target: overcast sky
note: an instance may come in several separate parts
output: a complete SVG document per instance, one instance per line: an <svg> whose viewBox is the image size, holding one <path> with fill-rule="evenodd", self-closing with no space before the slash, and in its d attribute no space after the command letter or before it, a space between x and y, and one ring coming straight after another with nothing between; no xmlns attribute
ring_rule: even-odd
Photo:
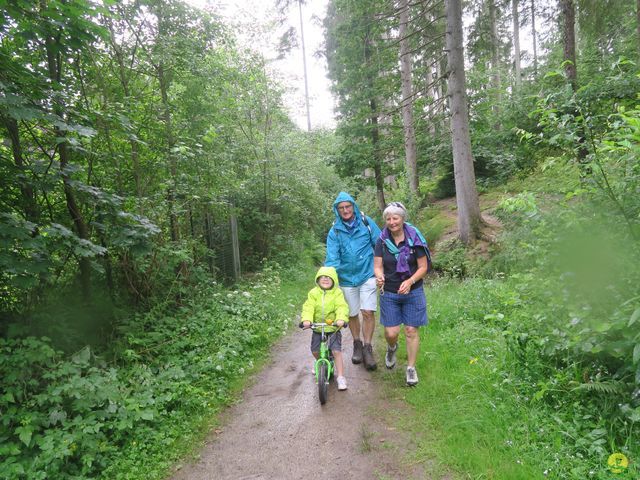
<svg viewBox="0 0 640 480"><path fill-rule="evenodd" d="M243 26L237 30L238 36L260 51L269 59L274 59L271 64L274 74L279 78L289 91L285 99L291 118L303 129L307 129L306 111L304 105L304 79L301 47L293 49L285 59L275 60L276 56L275 47L282 32L292 25L299 34L300 16L296 0L289 12L287 24L281 27L274 26L268 27L270 21L275 20L275 0L185 0L188 4L212 11L227 18L229 22ZM327 0L309 0L303 7L303 23L307 64L311 122L312 128L324 127L331 128L335 126L333 111L334 102L329 89L329 82L326 76L326 63L323 58L314 54L322 48L322 20L326 14ZM262 33L256 33L263 25Z"/></svg>

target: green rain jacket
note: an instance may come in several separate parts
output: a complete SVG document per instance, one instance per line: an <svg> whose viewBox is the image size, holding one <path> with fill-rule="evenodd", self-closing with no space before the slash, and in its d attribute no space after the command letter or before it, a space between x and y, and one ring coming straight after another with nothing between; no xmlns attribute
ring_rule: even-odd
<svg viewBox="0 0 640 480"><path fill-rule="evenodd" d="M337 273L334 267L321 267L315 276L316 286L309 291L307 300L304 302L301 317L301 321L333 323L338 320L343 320L347 325L348 319L348 305L339 286ZM327 290L323 290L317 283L320 276L330 276L333 281L333 286ZM332 332L338 330L336 326L325 327L325 332Z"/></svg>

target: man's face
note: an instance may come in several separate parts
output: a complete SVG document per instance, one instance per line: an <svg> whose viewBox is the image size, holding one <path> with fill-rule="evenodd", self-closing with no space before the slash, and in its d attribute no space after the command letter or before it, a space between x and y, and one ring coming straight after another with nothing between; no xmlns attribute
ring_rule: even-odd
<svg viewBox="0 0 640 480"><path fill-rule="evenodd" d="M354 214L353 205L351 202L345 201L338 203L337 207L339 214L343 221L349 221L353 218Z"/></svg>

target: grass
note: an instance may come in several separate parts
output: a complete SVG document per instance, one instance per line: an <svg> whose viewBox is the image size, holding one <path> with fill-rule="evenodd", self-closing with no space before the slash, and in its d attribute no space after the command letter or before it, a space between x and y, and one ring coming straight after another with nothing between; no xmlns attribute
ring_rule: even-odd
<svg viewBox="0 0 640 480"><path fill-rule="evenodd" d="M607 468L606 462L612 446L599 453L588 452L594 443L587 438L591 429L602 428L597 423L585 429L584 425L596 421L597 414L576 403L558 407L535 398L531 393L539 389L539 385L526 385L515 371L514 360L505 343L506 319L514 315L521 306L514 299L514 286L507 280L470 279L462 280L436 280L427 291L430 325L421 330L421 345L417 367L420 377L420 384L414 388L404 387L405 348L400 344L397 370L378 376L391 396L403 398L410 407L401 420L402 426L412 432L417 440L416 458L425 464L435 464L433 475L449 475L448 478L509 480L558 479L637 480L635 465L627 473L613 474Z"/></svg>
<svg viewBox="0 0 640 480"><path fill-rule="evenodd" d="M473 324L471 319L476 313L472 307L459 312L462 283L437 284L429 293L430 311L430 326L422 330L420 357L417 366L420 376L420 383L416 388L406 389L406 400L417 413L408 424L419 439L417 457L425 459L436 459L441 469L454 472L460 478L523 479L543 478L542 471L529 464L517 450L517 446L510 436L510 431L522 422L521 418L513 417L513 401L507 398L500 399L494 385L501 380L497 373L498 353L504 350L500 339ZM403 370L398 368L399 372L386 378L386 383L396 388L404 383ZM466 290L466 299L481 298L487 293L481 290L473 292ZM403 352L398 361L403 365Z"/></svg>

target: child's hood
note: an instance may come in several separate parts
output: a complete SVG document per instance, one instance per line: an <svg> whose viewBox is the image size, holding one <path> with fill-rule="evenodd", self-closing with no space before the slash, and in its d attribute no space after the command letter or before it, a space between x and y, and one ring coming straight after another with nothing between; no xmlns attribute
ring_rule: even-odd
<svg viewBox="0 0 640 480"><path fill-rule="evenodd" d="M320 276L326 276L330 277L333 281L333 285L330 290L339 287L338 279L337 270L333 267L322 266L318 271L315 278L316 285Z"/></svg>

